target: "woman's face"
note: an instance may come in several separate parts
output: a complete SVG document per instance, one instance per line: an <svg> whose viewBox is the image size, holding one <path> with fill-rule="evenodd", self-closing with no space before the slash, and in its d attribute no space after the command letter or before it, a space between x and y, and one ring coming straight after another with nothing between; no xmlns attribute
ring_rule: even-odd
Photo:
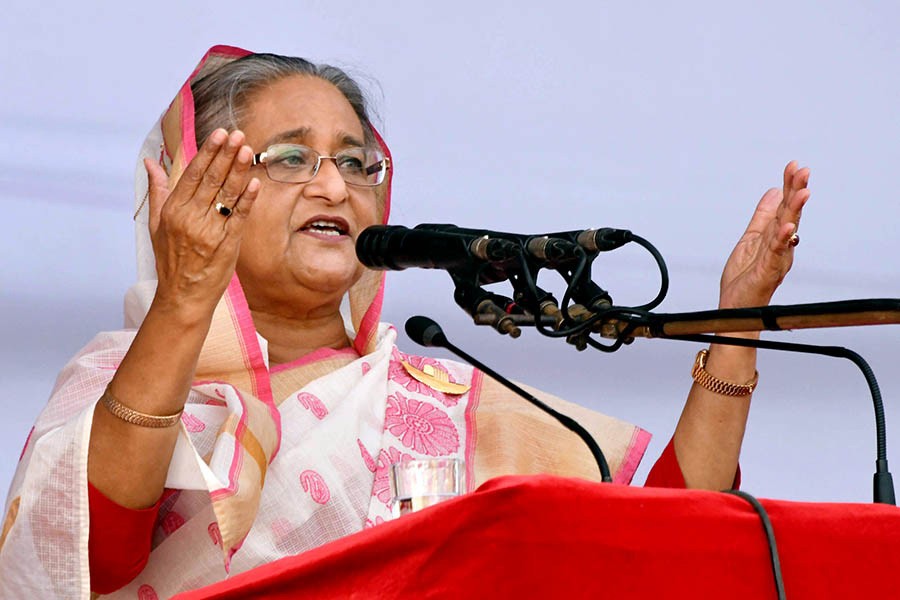
<svg viewBox="0 0 900 600"><path fill-rule="evenodd" d="M251 308L287 316L306 315L310 309L335 310L341 298L362 273L363 267L356 258L355 241L360 231L378 222L375 188L352 186L343 181L333 160L323 160L315 177L303 184L277 182L268 178L263 165L252 167L262 186L244 230L236 269ZM335 86L318 78L300 75L279 80L253 96L243 112L246 117L241 127L255 154L276 143L294 143L308 146L323 156L334 156L338 151L365 144L363 128L351 105Z"/></svg>

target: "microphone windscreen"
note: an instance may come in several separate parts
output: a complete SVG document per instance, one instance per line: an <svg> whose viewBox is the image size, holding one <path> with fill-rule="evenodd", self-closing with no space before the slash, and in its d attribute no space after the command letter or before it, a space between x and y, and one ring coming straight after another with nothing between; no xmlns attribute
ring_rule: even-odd
<svg viewBox="0 0 900 600"><path fill-rule="evenodd" d="M427 347L437 346L442 347L446 344L447 340L440 325L430 318L421 315L409 318L405 324L405 330L410 339L420 345Z"/></svg>

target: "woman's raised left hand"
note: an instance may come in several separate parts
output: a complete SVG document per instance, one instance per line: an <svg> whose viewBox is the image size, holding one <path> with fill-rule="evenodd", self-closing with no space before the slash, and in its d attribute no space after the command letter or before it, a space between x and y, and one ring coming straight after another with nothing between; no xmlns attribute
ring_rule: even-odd
<svg viewBox="0 0 900 600"><path fill-rule="evenodd" d="M784 168L783 189L772 188L762 196L747 228L727 260L720 282L720 308L736 308L767 305L775 291L791 268L795 249L791 242L792 236L797 232L802 210L811 195L807 187L810 173L808 168L799 168L797 161L792 161Z"/></svg>

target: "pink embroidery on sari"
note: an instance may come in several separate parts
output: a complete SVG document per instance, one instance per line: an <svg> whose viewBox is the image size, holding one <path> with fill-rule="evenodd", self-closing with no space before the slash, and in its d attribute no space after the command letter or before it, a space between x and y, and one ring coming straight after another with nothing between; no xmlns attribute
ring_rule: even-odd
<svg viewBox="0 0 900 600"><path fill-rule="evenodd" d="M426 366L430 366L436 370L447 374L449 382L456 383L454 379L440 362L434 359L420 356L406 355L398 351L396 359L391 361L389 367L389 379L403 386L409 391L433 397L439 400L446 406L453 407L459 402L459 396L448 395L443 392L436 390L412 377L399 361L405 361L417 369L424 371Z"/></svg>
<svg viewBox="0 0 900 600"><path fill-rule="evenodd" d="M312 470L305 470L300 475L300 479L303 490L309 493L313 500L320 504L326 504L330 499L330 492L323 478L316 472Z"/></svg>
<svg viewBox="0 0 900 600"><path fill-rule="evenodd" d="M373 495L386 505L390 503L392 495L389 477L390 466L395 463L408 461L414 459L410 454L404 453L393 447L391 447L386 451L382 449L379 454L373 487Z"/></svg>
<svg viewBox="0 0 900 600"><path fill-rule="evenodd" d="M158 596L153 587L149 585L145 584L139 587L137 594L138 600L158 600Z"/></svg>
<svg viewBox="0 0 900 600"><path fill-rule="evenodd" d="M385 429L400 440L403 445L417 452L434 456L445 455L456 451L459 446L459 435L453 422L444 411L430 404L412 398L408 399L398 392L388 396L385 421Z"/></svg>
<svg viewBox="0 0 900 600"><path fill-rule="evenodd" d="M214 388L214 394L219 398L208 398L205 402L206 405L221 406L227 406L226 397L219 388Z"/></svg>
<svg viewBox="0 0 900 600"><path fill-rule="evenodd" d="M222 545L222 537L217 522L212 522L208 527L208 533L210 538L214 545Z"/></svg>
<svg viewBox="0 0 900 600"><path fill-rule="evenodd" d="M290 535L294 529L292 523L286 519L282 518L278 518L272 522L271 527L276 540L280 542Z"/></svg>
<svg viewBox="0 0 900 600"><path fill-rule="evenodd" d="M167 536L172 534L186 522L183 516L174 511L170 511L162 520L161 527L165 535Z"/></svg>
<svg viewBox="0 0 900 600"><path fill-rule="evenodd" d="M313 394L305 392L301 392L297 394L297 398L300 403L305 409L310 410L317 419L321 420L328 415L328 411L323 402Z"/></svg>
<svg viewBox="0 0 900 600"><path fill-rule="evenodd" d="M361 365L361 371L363 376L364 376L369 372L371 371L371 365L367 362L363 361Z"/></svg>
<svg viewBox="0 0 900 600"><path fill-rule="evenodd" d="M376 471L376 465L375 461L370 454L363 444L360 439L357 439L357 443L359 447L362 458L365 464L369 471L374 472Z"/></svg>
<svg viewBox="0 0 900 600"><path fill-rule="evenodd" d="M194 433L202 432L206 427L204 422L194 415L187 413L182 413L182 421L189 432Z"/></svg>

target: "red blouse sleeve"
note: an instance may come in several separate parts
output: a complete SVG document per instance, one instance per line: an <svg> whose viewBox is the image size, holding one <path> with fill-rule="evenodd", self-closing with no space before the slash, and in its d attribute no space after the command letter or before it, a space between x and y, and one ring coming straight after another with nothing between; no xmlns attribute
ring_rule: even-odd
<svg viewBox="0 0 900 600"><path fill-rule="evenodd" d="M646 480L645 487L686 488L686 484L674 450L674 439L671 439L660 457L652 468ZM739 489L741 477L740 466L738 466L732 488Z"/></svg>
<svg viewBox="0 0 900 600"><path fill-rule="evenodd" d="M101 492L88 482L89 510L90 519L89 534L89 561L91 584L91 590L100 594L108 594L122 587L134 579L145 567L150 553L153 528L164 496L152 507L145 509L131 509L123 507L109 499Z"/></svg>

